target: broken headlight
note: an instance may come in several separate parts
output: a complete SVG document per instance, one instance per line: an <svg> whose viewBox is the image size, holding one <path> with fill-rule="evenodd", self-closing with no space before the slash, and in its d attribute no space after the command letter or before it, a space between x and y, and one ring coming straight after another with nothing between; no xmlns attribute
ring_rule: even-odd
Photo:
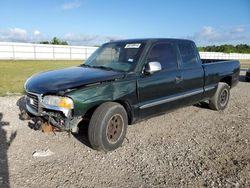
<svg viewBox="0 0 250 188"><path fill-rule="evenodd" d="M53 107L58 107L68 109L73 109L74 106L73 101L73 100L67 97L54 96L48 95L46 96L44 96L42 101L45 106L47 107L51 106L51 107L55 106Z"/></svg>

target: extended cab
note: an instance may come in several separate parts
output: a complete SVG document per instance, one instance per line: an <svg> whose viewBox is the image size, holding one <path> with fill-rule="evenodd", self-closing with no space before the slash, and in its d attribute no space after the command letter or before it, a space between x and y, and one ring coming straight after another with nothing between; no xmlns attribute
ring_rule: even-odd
<svg viewBox="0 0 250 188"><path fill-rule="evenodd" d="M85 61L85 63L77 67L68 68L36 74L29 78L25 83L26 97L26 106L28 114L34 118L38 118L58 129L73 132L77 132L78 128L78 124L83 118L89 120L88 135L91 146L95 149L99 150L108 151L113 150L120 146L124 140L128 124L132 124L139 121L168 111L182 106L195 104L204 101L209 101L209 106L215 110L224 110L228 104L230 93L230 89L237 84L239 78L240 66L239 61L226 61L212 62L204 60L203 64L194 42L189 40L173 39L138 39L136 40L124 40L107 43L103 45Z"/></svg>

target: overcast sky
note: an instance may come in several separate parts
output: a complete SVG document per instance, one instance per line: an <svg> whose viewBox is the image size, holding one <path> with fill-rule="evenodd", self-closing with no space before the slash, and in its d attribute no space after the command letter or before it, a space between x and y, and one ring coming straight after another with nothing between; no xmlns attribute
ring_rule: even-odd
<svg viewBox="0 0 250 188"><path fill-rule="evenodd" d="M250 0L151 0L39 0L0 0L0 41L29 42L38 42L42 40L48 40L55 36L68 41L70 44L79 45L97 45L110 40L132 38L162 37L167 38L186 38L194 40L199 46L229 43L232 44L238 44L243 43L250 44Z"/></svg>

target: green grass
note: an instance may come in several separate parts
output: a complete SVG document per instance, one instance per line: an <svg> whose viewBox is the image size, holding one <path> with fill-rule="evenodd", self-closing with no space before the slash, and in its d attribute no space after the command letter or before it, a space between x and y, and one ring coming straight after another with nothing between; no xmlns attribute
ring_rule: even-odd
<svg viewBox="0 0 250 188"><path fill-rule="evenodd" d="M82 64L83 61L56 61L42 60L38 61L28 60L15 60L17 61L9 60L0 60L0 96L11 95L16 94L20 94L24 93L24 91L23 86L27 78L31 76L33 74L39 72L50 70L67 67L74 66Z"/></svg>

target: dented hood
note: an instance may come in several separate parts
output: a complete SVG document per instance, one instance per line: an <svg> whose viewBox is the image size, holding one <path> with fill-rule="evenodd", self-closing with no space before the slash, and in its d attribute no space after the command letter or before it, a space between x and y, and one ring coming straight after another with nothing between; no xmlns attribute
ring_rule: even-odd
<svg viewBox="0 0 250 188"><path fill-rule="evenodd" d="M36 74L31 77L26 81L25 86L26 91L41 94L46 94L51 93L49 94L57 93L61 91L64 91L68 89L71 89L83 86L90 84L122 78L124 75L124 73L94 68L82 67L70 67L72 68L68 68L51 71Z"/></svg>

